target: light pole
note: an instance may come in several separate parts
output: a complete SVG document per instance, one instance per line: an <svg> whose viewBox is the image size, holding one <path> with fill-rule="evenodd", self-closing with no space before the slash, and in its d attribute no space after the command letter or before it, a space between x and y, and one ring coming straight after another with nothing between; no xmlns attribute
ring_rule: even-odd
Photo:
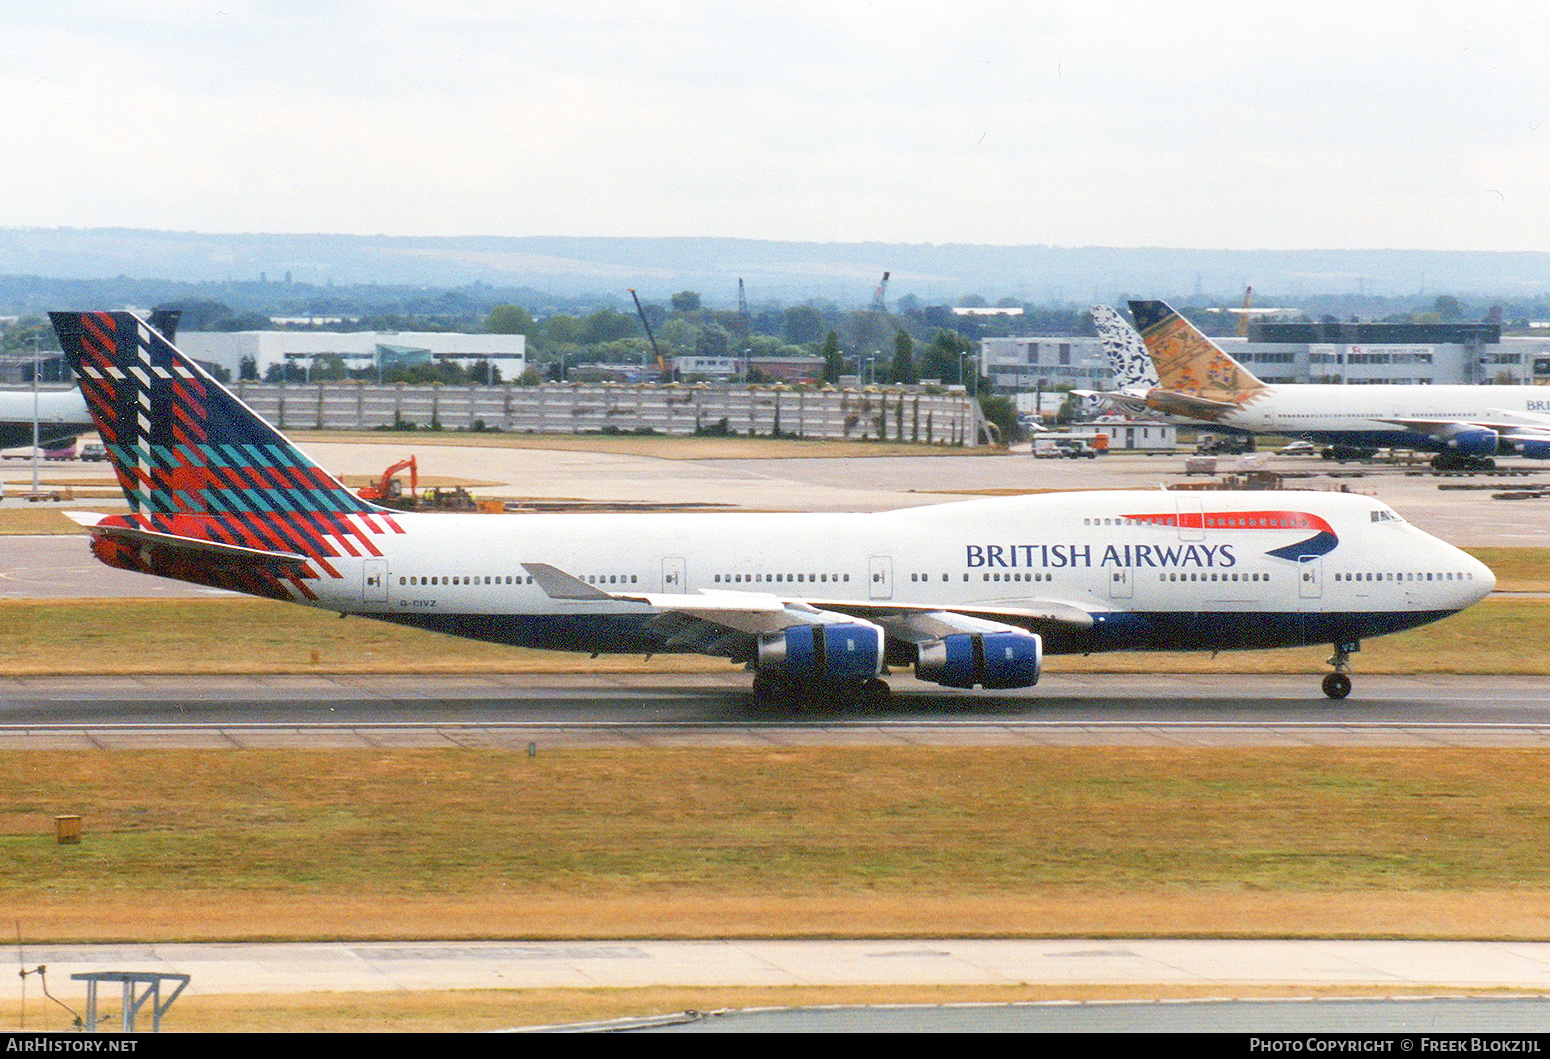
<svg viewBox="0 0 1550 1059"><path fill-rule="evenodd" d="M38 336L34 335L32 339L34 351L32 380L33 386L33 405L32 438L33 451L32 466L32 491L35 496L40 492L39 471L40 418L39 401L39 378L41 366L40 341Z"/></svg>

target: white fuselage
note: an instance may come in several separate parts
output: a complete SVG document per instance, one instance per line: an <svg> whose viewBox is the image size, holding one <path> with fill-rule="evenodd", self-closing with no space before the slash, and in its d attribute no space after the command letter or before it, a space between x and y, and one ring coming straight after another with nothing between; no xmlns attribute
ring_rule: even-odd
<svg viewBox="0 0 1550 1059"><path fill-rule="evenodd" d="M1345 385L1295 384L1271 386L1220 420L1221 424L1245 430L1330 438L1339 435L1377 436L1406 434L1402 421L1428 421L1465 423L1491 420L1503 412L1550 418L1550 389L1532 386L1402 385Z"/></svg>
<svg viewBox="0 0 1550 1059"><path fill-rule="evenodd" d="M611 615L648 619L656 612L644 602L554 600L528 575L523 563L547 563L609 593L753 593L844 609L847 604L973 609L1042 604L1070 607L1112 621L1123 615L1152 615L1188 622L1214 615L1240 626L1252 615L1342 616L1388 616L1401 628L1467 607L1493 589L1494 577L1479 561L1406 523L1376 500L1348 494L1309 492L1155 492L1082 493L1000 498L871 514L392 515L401 532L372 535L381 557L333 561L341 576L312 582L317 606L435 626L451 617L498 616L586 620ZM1088 649L1208 647L1212 636L1204 627L1186 643L1106 642ZM607 643L575 642L575 650L613 650ZM1239 646L1236 629L1219 646ZM1369 620L1362 635L1380 632Z"/></svg>

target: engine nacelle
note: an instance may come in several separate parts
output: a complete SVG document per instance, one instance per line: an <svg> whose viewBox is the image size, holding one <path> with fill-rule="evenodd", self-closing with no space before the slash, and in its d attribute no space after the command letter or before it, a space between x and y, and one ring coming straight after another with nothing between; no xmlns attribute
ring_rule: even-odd
<svg viewBox="0 0 1550 1059"><path fill-rule="evenodd" d="M1008 689L1032 686L1039 680L1042 664L1042 641L1038 635L1018 630L1002 632L953 634L920 646L915 674L921 680L957 688L971 688L978 685L988 689Z"/></svg>
<svg viewBox="0 0 1550 1059"><path fill-rule="evenodd" d="M879 626L866 621L815 625L798 625L760 638L756 667L761 674L801 682L833 682L870 680L881 674L884 657L884 630Z"/></svg>
<svg viewBox="0 0 1550 1059"><path fill-rule="evenodd" d="M1520 454L1528 458L1539 459L1550 459L1550 438L1545 439L1527 438L1510 439L1513 447Z"/></svg>
<svg viewBox="0 0 1550 1059"><path fill-rule="evenodd" d="M1447 437L1446 443L1449 448L1463 455L1486 457L1495 455L1498 451L1499 435L1495 430L1481 428L1460 430Z"/></svg>

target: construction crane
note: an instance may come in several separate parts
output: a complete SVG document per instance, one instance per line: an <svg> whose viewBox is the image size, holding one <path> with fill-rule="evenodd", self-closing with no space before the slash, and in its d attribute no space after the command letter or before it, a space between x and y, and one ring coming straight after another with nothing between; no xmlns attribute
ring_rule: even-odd
<svg viewBox="0 0 1550 1059"><path fill-rule="evenodd" d="M889 315L886 305L886 292L891 272L885 271L879 284L875 291L871 307L872 312L885 316Z"/></svg>
<svg viewBox="0 0 1550 1059"><path fill-rule="evenodd" d="M652 349L656 356L657 370L662 381L671 381L672 375L660 350L635 289L630 287L630 292L639 316L648 337Z"/></svg>

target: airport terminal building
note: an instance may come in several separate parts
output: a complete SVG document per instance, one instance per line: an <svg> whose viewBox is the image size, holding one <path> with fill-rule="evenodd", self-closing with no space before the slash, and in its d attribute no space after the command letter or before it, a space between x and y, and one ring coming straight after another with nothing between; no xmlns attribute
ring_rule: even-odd
<svg viewBox="0 0 1550 1059"><path fill-rule="evenodd" d="M1427 384L1550 384L1550 338L1501 335L1501 325L1482 323L1397 324L1336 322L1300 323L1257 321L1251 323L1247 339L1218 339L1219 344L1264 381L1270 383Z"/></svg>
<svg viewBox="0 0 1550 1059"><path fill-rule="evenodd" d="M1212 339L1265 383L1444 384L1550 385L1550 337L1502 336L1500 324L1403 324L1335 322L1303 323L1257 321L1250 323L1248 337L1217 337ZM1074 336L1021 336L983 339L980 357L981 373L992 380L999 392L1015 393L1058 388L1112 388L1112 375L1099 338Z"/></svg>
<svg viewBox="0 0 1550 1059"><path fill-rule="evenodd" d="M998 392L1011 393L1060 388L1112 389L1112 373L1100 339L1080 336L1015 336L982 339L980 353L980 375L991 380Z"/></svg>

